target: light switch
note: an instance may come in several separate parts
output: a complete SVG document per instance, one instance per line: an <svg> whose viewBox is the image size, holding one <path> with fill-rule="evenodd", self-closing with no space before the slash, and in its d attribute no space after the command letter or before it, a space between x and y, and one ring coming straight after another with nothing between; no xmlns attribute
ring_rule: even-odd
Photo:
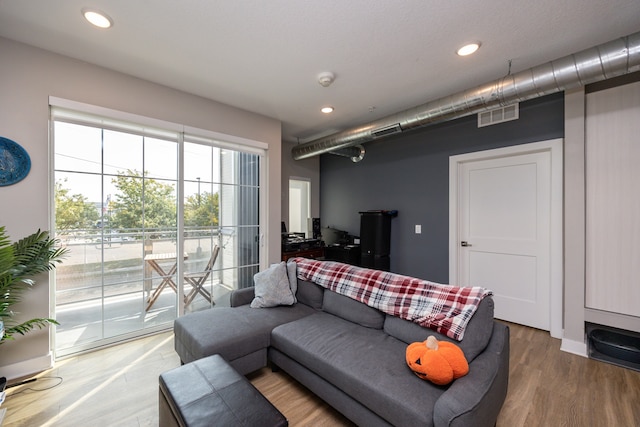
<svg viewBox="0 0 640 427"><path fill-rule="evenodd" d="M416 225L415 226L415 233L417 234L421 234L421 226L422 225L418 224Z"/></svg>

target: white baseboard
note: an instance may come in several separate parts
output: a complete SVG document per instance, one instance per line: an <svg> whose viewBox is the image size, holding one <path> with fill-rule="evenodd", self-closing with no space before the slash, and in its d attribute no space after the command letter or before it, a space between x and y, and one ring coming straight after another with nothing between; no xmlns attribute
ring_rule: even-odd
<svg viewBox="0 0 640 427"><path fill-rule="evenodd" d="M560 346L561 351L562 351L578 355L584 357L588 357L587 346L585 342L579 341L575 341L563 338L561 342L561 348Z"/></svg>
<svg viewBox="0 0 640 427"><path fill-rule="evenodd" d="M53 355L51 352L46 355L5 366L0 367L0 372L9 380L25 377L44 371L53 367Z"/></svg>

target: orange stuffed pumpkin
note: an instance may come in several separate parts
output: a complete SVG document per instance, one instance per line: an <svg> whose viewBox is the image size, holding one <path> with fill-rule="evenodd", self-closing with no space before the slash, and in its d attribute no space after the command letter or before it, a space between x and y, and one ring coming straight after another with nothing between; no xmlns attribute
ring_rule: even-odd
<svg viewBox="0 0 640 427"><path fill-rule="evenodd" d="M433 336L429 336L427 340L422 342L416 342L409 345L406 350L406 361L408 365L418 377L428 380L438 385L445 385L465 375L469 372L468 364L462 350L456 345L452 343L444 341L439 341Z"/></svg>

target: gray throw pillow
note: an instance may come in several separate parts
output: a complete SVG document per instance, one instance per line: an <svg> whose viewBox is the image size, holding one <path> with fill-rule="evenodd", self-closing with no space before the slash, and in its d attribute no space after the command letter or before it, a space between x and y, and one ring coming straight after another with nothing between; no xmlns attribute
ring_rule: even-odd
<svg viewBox="0 0 640 427"><path fill-rule="evenodd" d="M287 269L285 261L280 263L271 265L268 269L254 275L255 291L255 297L251 303L251 308L259 308L274 307L280 305L291 305L295 303L295 297L291 290L287 273Z"/></svg>

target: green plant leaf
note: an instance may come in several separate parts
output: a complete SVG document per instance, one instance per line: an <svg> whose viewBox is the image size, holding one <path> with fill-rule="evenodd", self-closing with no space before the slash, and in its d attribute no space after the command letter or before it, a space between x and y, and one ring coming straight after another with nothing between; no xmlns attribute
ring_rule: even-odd
<svg viewBox="0 0 640 427"><path fill-rule="evenodd" d="M36 327L40 329L46 328L49 324L53 324L60 325L56 320L48 318L37 318L9 327L5 327L5 335L2 339L10 340L14 340L14 334L24 335L32 330Z"/></svg>
<svg viewBox="0 0 640 427"><path fill-rule="evenodd" d="M48 232L40 230L14 243L7 237L5 226L0 226L0 319L5 323L5 336L0 339L0 344L5 340L12 339L15 333L23 335L35 328L44 328L51 324L58 324L54 319L44 318L37 318L18 324L13 321L15 314L10 307L20 302L24 291L34 284L33 276L52 270L60 263L68 251L66 248L57 247L60 241L50 238Z"/></svg>

